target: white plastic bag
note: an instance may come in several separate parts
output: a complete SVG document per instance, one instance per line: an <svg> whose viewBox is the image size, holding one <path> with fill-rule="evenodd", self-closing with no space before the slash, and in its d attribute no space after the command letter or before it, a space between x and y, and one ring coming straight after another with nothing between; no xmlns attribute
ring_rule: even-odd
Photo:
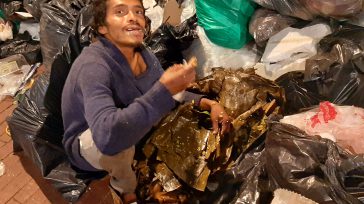
<svg viewBox="0 0 364 204"><path fill-rule="evenodd" d="M269 71L268 68L267 70L264 63L257 63L254 67L256 70L256 74L257 74L265 78L273 81L280 77L281 76L289 72L296 71L303 71L305 70L306 60L308 58L301 58L303 59L298 59L290 64L284 65L280 68L273 71Z"/></svg>
<svg viewBox="0 0 364 204"><path fill-rule="evenodd" d="M40 27L39 23L35 23L21 22L20 25L19 29L19 33L25 33L23 32L28 31L30 35L31 35L33 40L38 41L40 41L40 36L39 31L40 33Z"/></svg>
<svg viewBox="0 0 364 204"><path fill-rule="evenodd" d="M154 32L163 22L164 9L158 5L157 6L155 0L143 0L143 4L146 9L146 13L145 14L151 21L151 32Z"/></svg>
<svg viewBox="0 0 364 204"><path fill-rule="evenodd" d="M19 71L15 72L4 77L1 77L0 80L0 100L7 96L7 95L12 96L17 92L19 87L22 83L24 78L29 71L31 67L28 65L23 65L20 69Z"/></svg>
<svg viewBox="0 0 364 204"><path fill-rule="evenodd" d="M308 26L304 28L298 29L290 27L286 28L280 32L270 38L268 42L261 60L265 64L268 71L273 72L282 67L295 61L299 59L311 57L317 53L317 44L322 38L331 33L331 27L325 24L315 24L317 25Z"/></svg>
<svg viewBox="0 0 364 204"><path fill-rule="evenodd" d="M196 14L196 8L194 0L184 0L181 6L182 10L181 17L181 22L183 22L188 19L192 17L192 16Z"/></svg>

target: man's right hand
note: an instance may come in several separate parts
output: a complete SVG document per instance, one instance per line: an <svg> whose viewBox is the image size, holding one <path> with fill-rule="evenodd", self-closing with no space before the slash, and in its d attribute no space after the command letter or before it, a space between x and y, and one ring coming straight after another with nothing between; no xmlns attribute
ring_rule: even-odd
<svg viewBox="0 0 364 204"><path fill-rule="evenodd" d="M191 83L195 82L196 74L195 68L193 65L187 64L188 65L175 64L167 69L163 74L159 80L169 91L172 95L174 95L186 89Z"/></svg>

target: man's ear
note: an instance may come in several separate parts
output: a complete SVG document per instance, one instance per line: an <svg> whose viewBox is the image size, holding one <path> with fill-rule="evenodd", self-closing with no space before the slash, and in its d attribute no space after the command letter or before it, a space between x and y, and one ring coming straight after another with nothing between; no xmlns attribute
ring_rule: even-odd
<svg viewBox="0 0 364 204"><path fill-rule="evenodd" d="M103 26L99 26L98 28L98 32L103 35L104 35L108 33L108 30L106 26L104 24Z"/></svg>

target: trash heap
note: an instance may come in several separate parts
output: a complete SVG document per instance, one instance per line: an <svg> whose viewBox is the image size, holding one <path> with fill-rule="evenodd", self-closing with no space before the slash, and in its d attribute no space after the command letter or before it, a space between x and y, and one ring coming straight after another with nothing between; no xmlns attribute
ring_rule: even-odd
<svg viewBox="0 0 364 204"><path fill-rule="evenodd" d="M218 171L223 171L232 166L237 157L244 152L257 140L264 134L267 128L266 120L271 114L280 112L280 107L284 102L284 94L282 89L274 83L255 74L253 70L243 70L229 71L220 68L214 70L212 75L199 81L192 89L196 92L218 101L225 107L227 112L233 119L234 130L227 135L213 134L209 114L194 109L192 104L181 105L158 125L143 149L146 159L138 164L140 179L144 180L141 186L141 192L145 191L147 195L154 191L150 190L161 186L167 194L154 193L153 198L159 201L170 200L175 190L179 192L185 190L179 180L192 189L204 192L208 183L208 178ZM174 195L177 199L172 202L183 202L178 199L178 194ZM191 195L186 195L188 200L192 199ZM154 173L159 180L154 180Z"/></svg>
<svg viewBox="0 0 364 204"><path fill-rule="evenodd" d="M290 202L290 196L313 203L364 203L364 163L361 130L364 123L364 97L363 93L364 59L364 0L181 0L176 1L180 10L171 14L181 13L178 23L169 23L170 16L166 16L169 0L143 0L146 10L148 27L144 45L155 54L165 69L172 65L195 56L199 63L196 71L199 79L189 90L220 102L233 119L231 132L225 135L212 134L209 112L199 110L191 104L181 104L157 125L137 147L134 167L138 177L138 196L143 202L176 203L253 203ZM90 26L92 21L91 0L33 0L13 1L9 0L0 2L0 98L9 95L14 96L19 105L8 120L15 151L23 151L37 166L45 179L49 180L68 202L76 202L85 191L90 181L106 176L103 172L85 172L70 165L62 145L63 127L61 108L61 99L63 87L73 62L85 47L89 45L95 36ZM40 66L46 71L35 79L34 75Z"/></svg>

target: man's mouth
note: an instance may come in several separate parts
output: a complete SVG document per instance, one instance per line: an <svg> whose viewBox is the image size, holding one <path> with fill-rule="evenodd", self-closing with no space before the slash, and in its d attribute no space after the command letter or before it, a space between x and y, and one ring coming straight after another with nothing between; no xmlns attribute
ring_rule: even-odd
<svg viewBox="0 0 364 204"><path fill-rule="evenodd" d="M138 35L140 34L144 35L144 31L141 27L137 26L129 26L131 27L127 27L125 30L129 33L134 35Z"/></svg>
<svg viewBox="0 0 364 204"><path fill-rule="evenodd" d="M128 31L142 31L142 29L125 29Z"/></svg>

